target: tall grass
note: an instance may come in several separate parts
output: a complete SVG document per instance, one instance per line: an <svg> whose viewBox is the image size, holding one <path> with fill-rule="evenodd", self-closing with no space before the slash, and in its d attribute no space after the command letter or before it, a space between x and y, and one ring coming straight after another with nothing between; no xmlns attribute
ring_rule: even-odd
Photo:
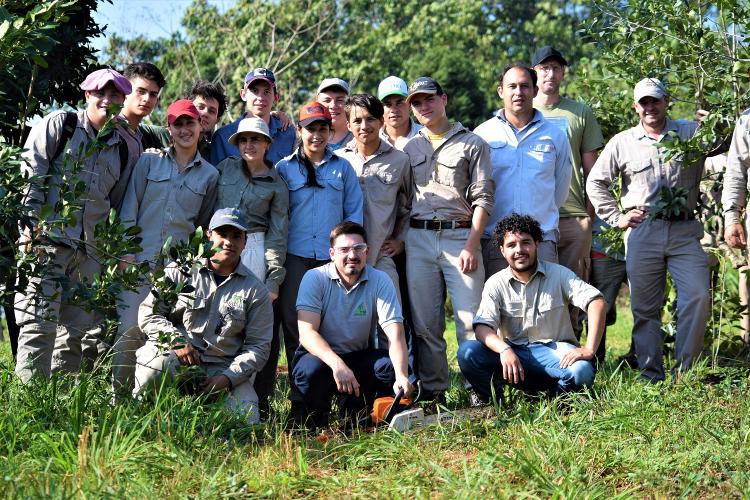
<svg viewBox="0 0 750 500"><path fill-rule="evenodd" d="M274 403L278 415L268 423L253 428L219 406L164 390L151 401L111 405L108 379L103 375L85 374L74 384L64 380L23 387L13 377L6 345L0 348L0 488L5 497L133 497L137 498L296 497L432 497L437 495L454 498L503 497L539 497L584 498L693 496L698 497L750 496L750 402L747 370L735 367L711 368L705 364L690 372L676 384L644 385L633 371L617 366L613 358L627 349L628 314L622 310L621 325L609 332L610 359L598 374L594 390L549 401L527 398L506 390L507 397L493 418L433 427L403 435L383 431L335 437L325 443L283 429L285 406L281 384ZM467 399L455 372L448 404L459 407ZM702 378L710 373L721 382L708 386Z"/></svg>

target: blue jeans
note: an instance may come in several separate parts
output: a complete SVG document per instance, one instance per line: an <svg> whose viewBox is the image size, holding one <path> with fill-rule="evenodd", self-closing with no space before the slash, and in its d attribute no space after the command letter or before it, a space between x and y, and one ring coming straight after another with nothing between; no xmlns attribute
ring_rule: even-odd
<svg viewBox="0 0 750 500"><path fill-rule="evenodd" d="M575 391L593 384L595 373L594 365L590 361L579 360L569 367L564 369L560 367L560 359L569 351L575 349L574 345L563 342L552 342L550 343L533 343L526 345L511 345L513 352L518 356L524 371L524 381L513 386L528 392L545 391L552 395L562 392ZM491 399L493 383L497 395L504 383L499 355L477 340L469 340L459 346L457 357L461 371L477 393L485 402Z"/></svg>

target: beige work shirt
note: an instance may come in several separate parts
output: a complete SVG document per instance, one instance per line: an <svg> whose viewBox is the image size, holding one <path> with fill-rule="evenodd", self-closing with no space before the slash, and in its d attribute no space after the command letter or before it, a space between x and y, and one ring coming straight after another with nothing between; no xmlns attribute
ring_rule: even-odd
<svg viewBox="0 0 750 500"><path fill-rule="evenodd" d="M198 154L183 172L179 172L173 149L169 148L157 153L146 152L140 158L134 169L121 211L121 219L126 227L137 225L143 230L140 234L142 251L135 256L137 261L152 260L162 247L167 238L171 235L173 243L187 240L190 234L199 226L207 229L215 202L219 172Z"/></svg>
<svg viewBox="0 0 750 500"><path fill-rule="evenodd" d="M660 199L662 187L682 187L688 189L687 211L692 214L696 207L699 195L699 185L703 171L705 157L699 156L687 160L679 156L667 160L662 146L670 140L668 132L674 132L682 139L690 139L695 133L698 127L698 123L682 120L676 121L668 120L659 140L649 136L640 123L632 128L617 134L608 142L588 176L586 191L599 217L612 226L616 226L623 213L635 208L648 210ZM610 190L618 177L622 177L621 202L624 212L618 209L616 200Z"/></svg>
<svg viewBox="0 0 750 500"><path fill-rule="evenodd" d="M115 132L99 139L100 143L96 145L97 132L91 125L86 113L84 109L77 112L77 126L62 153L51 163L62 137L66 111L50 113L32 128L25 144L21 169L29 178L22 203L30 211L31 225L36 225L43 205L54 207L61 199L61 187L65 187L63 193L78 182L82 182L84 187L80 198L81 208L72 213L75 223L64 227L64 235L55 229L55 235L62 238L61 242L68 245L75 245L81 240L93 245L95 225L107 217L112 206L109 196L120 180L119 134ZM48 220L59 220L60 214L52 212Z"/></svg>
<svg viewBox="0 0 750 500"><path fill-rule="evenodd" d="M216 165L220 175L218 183L218 191L214 211L224 207L236 208L244 213L248 224L248 233L263 232L265 240L265 257L267 268L265 283L271 292L277 293L286 273L284 266L287 248L289 200L288 187L275 168L271 167L268 174L250 177L243 159L231 156Z"/></svg>
<svg viewBox="0 0 750 500"><path fill-rule="evenodd" d="M726 171L724 175L724 185L721 199L725 218L725 226L742 222L740 215L742 210L746 205L746 199L750 184L748 180L748 166L750 166L750 110L746 110L736 123L731 143L727 156Z"/></svg>
<svg viewBox="0 0 750 500"><path fill-rule="evenodd" d="M358 152L355 141L351 141L347 146L337 151L338 155L348 160L357 174L364 197L364 226L370 248L367 263L373 267L381 256L381 248L386 239L391 237L403 239L403 231L408 225L405 221L411 210L411 201L413 194L413 179L409 156L381 139L379 147L372 156L365 158ZM394 234L398 220L401 224L399 234Z"/></svg>
<svg viewBox="0 0 750 500"><path fill-rule="evenodd" d="M560 341L579 345L572 328L568 306L569 302L585 311L591 301L602 295L599 291L579 278L576 274L564 266L544 261L538 261L537 269L528 282L524 284L513 276L511 269L507 267L489 278L485 284L479 309L472 325L484 324L496 331L505 340L517 344L556 342Z"/></svg>
<svg viewBox="0 0 750 500"><path fill-rule="evenodd" d="M178 343L190 343L199 351L201 362L224 364L228 366L224 372L234 387L247 380L252 374L261 370L268 359L273 329L273 310L269 293L264 285L242 263L218 286L206 259L204 265L192 268L187 276L173 263L165 268L165 276L177 283L185 283L195 288L193 292L179 294L176 303L166 304L150 292L139 308L139 326L150 341L168 350Z"/></svg>
<svg viewBox="0 0 750 500"><path fill-rule="evenodd" d="M416 187L412 206L411 217L428 220L436 219L441 220L466 221L472 219L474 207L483 207L487 213L491 215L494 205L495 184L493 179L489 148L486 142L457 122L434 150L427 136L427 129L423 129L405 145L404 151L409 155Z"/></svg>

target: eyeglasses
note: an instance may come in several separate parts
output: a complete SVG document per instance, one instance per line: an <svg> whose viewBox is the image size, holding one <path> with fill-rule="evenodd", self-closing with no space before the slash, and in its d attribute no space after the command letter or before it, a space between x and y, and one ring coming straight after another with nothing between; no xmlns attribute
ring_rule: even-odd
<svg viewBox="0 0 750 500"><path fill-rule="evenodd" d="M553 65L549 66L545 65L543 66L538 66L538 72L547 74L545 73L561 72L563 71L563 67L558 65Z"/></svg>
<svg viewBox="0 0 750 500"><path fill-rule="evenodd" d="M359 243L361 244L356 244L352 246L334 247L335 254L344 255L349 254L353 250L357 254L362 254L369 246L365 243Z"/></svg>

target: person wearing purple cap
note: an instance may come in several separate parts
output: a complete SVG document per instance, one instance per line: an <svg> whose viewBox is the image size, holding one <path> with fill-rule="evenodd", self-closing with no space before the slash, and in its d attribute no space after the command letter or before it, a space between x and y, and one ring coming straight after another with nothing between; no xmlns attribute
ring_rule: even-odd
<svg viewBox="0 0 750 500"><path fill-rule="evenodd" d="M224 405L247 419L248 423L258 423L258 399L252 382L268 358L273 329L273 314L270 295L263 283L241 263L241 253L245 244L248 225L242 212L231 208L223 208L215 212L210 221L207 235L217 252L186 274L173 264L166 267L165 276L177 283L189 286L192 291L179 294L176 301L167 303L154 293L149 294L138 310L139 327L149 339L137 352L136 385L133 394L139 397L151 389L158 389L162 377L176 379L183 390L188 389L212 397L224 397Z"/></svg>
<svg viewBox="0 0 750 500"><path fill-rule="evenodd" d="M217 165L223 160L231 156L241 158L238 147L230 143L229 138L237 132L241 120L253 116L263 119L269 127L272 143L267 153L267 158L274 165L279 161L293 152L296 136L294 128L289 126L289 121L285 114L274 112L272 107L280 100L275 76L272 71L265 68L256 68L246 74L244 85L239 95L246 104L246 111L236 121L219 129L214 135L210 150L209 160L213 165Z"/></svg>
<svg viewBox="0 0 750 500"><path fill-rule="evenodd" d="M141 227L142 249L138 254L125 257L126 261L149 262L154 269L165 265L156 258L167 239L171 237L173 243L185 241L198 226L207 227L217 195L219 172L198 153L198 145L201 135L200 114L191 100L179 99L167 108L168 131L172 139L172 146L157 153L145 152L136 165L127 190L120 215L125 226L137 226ZM133 292L125 292L119 297L118 310L120 321L113 351L112 367L115 393L121 395L131 392L135 361L135 351L146 341L137 327L138 306L148 293L148 283Z"/></svg>
<svg viewBox="0 0 750 500"><path fill-rule="evenodd" d="M30 217L22 223L20 244L25 252L34 252L51 262L42 276L30 278L28 286L16 295L16 318L20 328L16 372L22 382L27 383L35 376L48 378L53 371L78 371L81 364L81 337L99 324L98 316L68 301L68 292L81 282L91 281L100 270L94 247L94 227L107 217L112 206L110 195L120 178L119 134L101 133L131 91L130 81L113 69L100 69L88 75L80 86L84 93L86 108L75 113L57 111L45 117L33 127L26 142L22 170L29 180L23 201ZM39 221L44 207L52 207L52 212L46 216L49 221L60 220L62 216L55 208L64 199L66 186L83 185L84 193L67 226L44 230L44 221ZM58 326L68 334L53 363L53 352ZM61 284L62 280L68 280L64 290ZM57 295L60 300L45 300Z"/></svg>

